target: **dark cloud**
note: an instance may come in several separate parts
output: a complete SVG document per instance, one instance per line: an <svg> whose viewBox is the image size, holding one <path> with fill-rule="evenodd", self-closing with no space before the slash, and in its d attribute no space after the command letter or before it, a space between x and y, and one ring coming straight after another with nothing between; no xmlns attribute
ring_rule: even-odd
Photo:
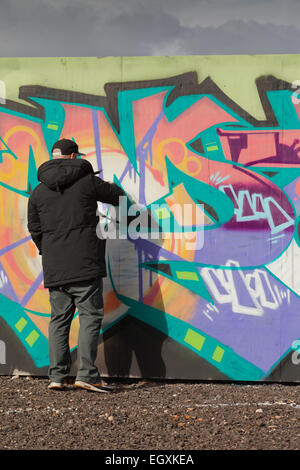
<svg viewBox="0 0 300 470"><path fill-rule="evenodd" d="M299 35L299 31L296 27L292 26L265 24L261 24L254 21L231 20L218 27L204 27L185 28L180 37L178 52L185 54L255 54L300 53Z"/></svg>
<svg viewBox="0 0 300 470"><path fill-rule="evenodd" d="M211 54L266 53L299 53L299 30L296 24L279 24L280 14L276 15L276 5L281 13L282 7L278 0L188 0L184 2L177 0L36 0L1 0L0 31L0 53L1 57L20 56L106 56ZM290 17L297 6L296 0L286 0L285 7Z"/></svg>

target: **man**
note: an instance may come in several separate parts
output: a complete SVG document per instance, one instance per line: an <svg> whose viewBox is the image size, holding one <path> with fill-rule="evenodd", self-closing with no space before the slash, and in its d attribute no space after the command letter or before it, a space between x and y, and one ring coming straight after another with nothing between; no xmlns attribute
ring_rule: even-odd
<svg viewBox="0 0 300 470"><path fill-rule="evenodd" d="M79 153L77 144L71 140L61 139L53 145L52 152L53 159L42 164L38 170L39 185L33 190L28 203L28 229L41 255L44 277L44 287L48 288L51 307L51 317L49 327L49 353L50 365L49 369L50 389L62 389L70 371L71 361L69 346L69 333L72 319L77 307L80 323L77 354L78 364L75 386L98 392L108 392L112 390L102 381L98 370L94 363L96 359L98 342L103 316L103 279L106 275L105 254L105 241L98 238L96 234L96 227L98 220L96 213L98 201L118 206L120 196L125 193L115 184L106 182L96 176L90 163L77 157L85 154Z"/></svg>

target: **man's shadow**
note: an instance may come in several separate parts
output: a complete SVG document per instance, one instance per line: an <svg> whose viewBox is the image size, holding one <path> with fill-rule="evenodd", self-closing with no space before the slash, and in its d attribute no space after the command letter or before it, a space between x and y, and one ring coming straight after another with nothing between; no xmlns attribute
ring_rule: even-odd
<svg viewBox="0 0 300 470"><path fill-rule="evenodd" d="M160 252L164 241L163 234L159 233L158 222L148 210L147 226L153 231L147 236L140 237L135 240L127 239L106 240L106 250L108 270L108 280L112 284L115 296L120 304L117 310L112 313L105 314L102 327L103 331L102 340L99 346L98 359L100 363L99 369L110 377L127 378L166 378L166 367L163 355L163 346L168 337L168 330L163 297L160 286L159 273L152 269L160 258ZM145 234L146 226L140 226L141 233Z"/></svg>

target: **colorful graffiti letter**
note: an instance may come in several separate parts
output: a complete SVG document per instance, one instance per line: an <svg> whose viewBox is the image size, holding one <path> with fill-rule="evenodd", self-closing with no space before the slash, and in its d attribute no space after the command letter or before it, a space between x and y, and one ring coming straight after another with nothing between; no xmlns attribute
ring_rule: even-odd
<svg viewBox="0 0 300 470"><path fill-rule="evenodd" d="M101 170L102 179L117 182L136 202L127 236L107 240L108 275L104 289L105 313L102 334L99 338L99 365L110 375L243 380L299 380L294 344L300 339L300 287L295 280L293 265L299 254L300 172L300 105L295 96L295 86L272 76L257 77L256 85L267 119L259 122L233 101L209 77L199 83L195 71L174 77L141 82L107 83L105 87L106 97L39 86L20 87L20 97L27 105L6 100L0 107L0 256L0 318L6 349L1 348L0 373L9 373L16 368L43 375L48 364L48 328L50 313L48 291L44 289L41 259L26 229L26 208L31 191L37 186L37 167L51 157L51 147L60 137L75 138L95 170ZM70 335L70 347L75 358L79 323L75 314ZM100 203L98 214L107 224L113 214L109 206ZM3 356L10 350L15 350L15 359L7 364Z"/></svg>

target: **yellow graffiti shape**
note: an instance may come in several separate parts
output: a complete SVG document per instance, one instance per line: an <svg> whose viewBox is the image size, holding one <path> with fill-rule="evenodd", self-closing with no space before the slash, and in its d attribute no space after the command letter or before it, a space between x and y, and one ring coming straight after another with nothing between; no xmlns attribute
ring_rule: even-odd
<svg viewBox="0 0 300 470"><path fill-rule="evenodd" d="M165 157L164 149L167 145L175 143L179 144L182 148L184 153L182 158L180 162L174 162L177 168L178 168L182 171L187 173L191 176L195 176L201 171L202 165L200 160L194 155L189 155L188 150L185 143L181 139L173 137L175 138L169 138L164 140L160 142L157 148L157 155L158 161ZM190 164L194 163L194 165ZM195 167L193 170L193 166Z"/></svg>

